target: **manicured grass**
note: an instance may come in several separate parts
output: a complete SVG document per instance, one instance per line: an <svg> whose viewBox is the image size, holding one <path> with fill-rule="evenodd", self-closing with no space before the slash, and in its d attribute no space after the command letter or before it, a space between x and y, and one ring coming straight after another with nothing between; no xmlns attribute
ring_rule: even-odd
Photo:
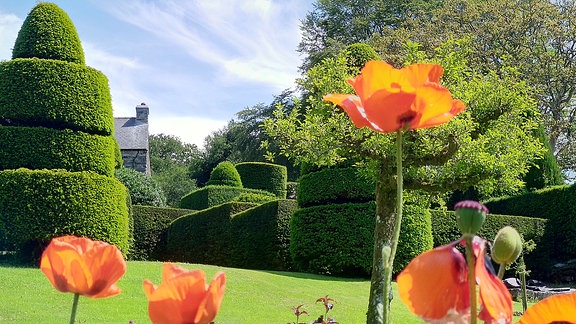
<svg viewBox="0 0 576 324"><path fill-rule="evenodd" d="M315 302L317 298L328 295L336 301L334 307L329 314L342 324L364 323L370 284L368 280L346 279L299 273L245 270L193 264L179 264L187 269L203 269L210 280L217 271L226 271L227 281L226 294L216 322L220 324L265 323L277 323L282 324L295 321L291 308L304 303L303 309L309 312L311 316L302 316L299 321L308 323L325 312L323 305ZM57 292L38 268L13 267L2 263L0 269L0 322L9 321L23 323L68 323L73 295ZM147 313L147 300L142 289L142 279L149 279L156 284L160 284L162 263L129 261L127 272L118 284L123 291L120 295L105 299L91 299L81 296L78 308L77 323L128 323L131 319L135 323L150 323ZM396 295L391 304L393 323L423 323L417 317L411 314ZM519 309L519 304L515 302L515 310Z"/></svg>

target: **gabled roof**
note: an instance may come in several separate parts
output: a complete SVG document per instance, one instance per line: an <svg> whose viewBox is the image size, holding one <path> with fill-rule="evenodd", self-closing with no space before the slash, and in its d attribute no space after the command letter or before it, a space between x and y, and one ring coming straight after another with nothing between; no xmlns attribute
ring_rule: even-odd
<svg viewBox="0 0 576 324"><path fill-rule="evenodd" d="M114 136L118 143L120 148L125 150L130 149L148 149L148 138L149 134L148 123L144 123L140 121L137 121L135 117L114 117L115 127Z"/></svg>

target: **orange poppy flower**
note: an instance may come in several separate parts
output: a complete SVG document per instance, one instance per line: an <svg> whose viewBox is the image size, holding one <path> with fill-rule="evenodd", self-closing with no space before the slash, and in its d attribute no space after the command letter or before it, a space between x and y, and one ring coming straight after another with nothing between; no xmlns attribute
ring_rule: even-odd
<svg viewBox="0 0 576 324"><path fill-rule="evenodd" d="M44 251L42 255L40 267L42 271L57 290L63 292L70 292L93 298L104 298L119 294L121 290L115 285L126 271L126 264L121 253L117 247L104 242L91 240L87 238L72 236L61 236L53 239Z"/></svg>
<svg viewBox="0 0 576 324"><path fill-rule="evenodd" d="M181 323L206 324L211 322L215 318L223 300L225 288L225 274L222 272L218 272L208 287L206 284L206 277L204 272L200 270L187 270L170 263L165 263L163 267L162 282L158 287L154 285L148 280L144 281L143 286L145 293L148 298L149 302L148 308L149 316L153 323Z"/></svg>
<svg viewBox="0 0 576 324"><path fill-rule="evenodd" d="M517 324L530 324L553 323L559 322L576 323L576 291L575 293L563 294L551 296L544 299L527 309Z"/></svg>
<svg viewBox="0 0 576 324"><path fill-rule="evenodd" d="M382 61L368 61L359 75L347 81L354 89L357 95L337 94L327 94L323 99L342 107L357 127L367 127L382 133L394 132L402 128L416 129L433 127L447 122L465 109L463 102L453 99L449 91L438 83L443 71L442 67L434 64L416 64L400 69L396 69Z"/></svg>
<svg viewBox="0 0 576 324"><path fill-rule="evenodd" d="M412 260L406 268L398 275L397 280L400 298L412 312L427 321L436 322L468 323L470 316L470 304L467 266L464 257L454 246L464 242L459 240L424 253ZM512 302L510 294L502 282L487 268L484 260L487 241L479 237L474 237L473 244L477 260L475 268L477 282L480 288L480 293L482 308L479 317L488 322L493 321L497 322L512 323Z"/></svg>

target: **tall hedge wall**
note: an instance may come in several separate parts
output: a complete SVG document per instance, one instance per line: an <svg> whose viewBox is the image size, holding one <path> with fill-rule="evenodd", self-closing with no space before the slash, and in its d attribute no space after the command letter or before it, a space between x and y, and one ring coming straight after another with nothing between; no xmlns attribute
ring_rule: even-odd
<svg viewBox="0 0 576 324"><path fill-rule="evenodd" d="M296 269L300 271L345 276L369 276L372 267L375 207L374 202L360 204L356 203L324 205L298 209L293 216L291 226L291 253ZM401 234L393 271L398 272L402 269L416 256L432 247L431 225L429 211L425 208L406 204L401 229Z"/></svg>
<svg viewBox="0 0 576 324"><path fill-rule="evenodd" d="M234 215L231 221L231 242L233 242L233 251L228 266L250 269L280 270L284 271L291 270L292 266L290 251L290 222L293 212L298 208L295 200L276 200L244 211Z"/></svg>
<svg viewBox="0 0 576 324"><path fill-rule="evenodd" d="M134 243L129 255L131 260L163 260L167 242L167 234L170 223L181 216L194 213L196 211L185 209L181 209L160 207L132 205L134 224L133 236L134 238Z"/></svg>
<svg viewBox="0 0 576 324"><path fill-rule="evenodd" d="M232 248L235 243L231 241L231 219L232 215L258 205L250 203L232 202L223 204L188 215L183 216L172 222L168 230L167 247L167 258L176 261L207 264L222 265L226 265L229 261L232 255Z"/></svg>
<svg viewBox="0 0 576 324"><path fill-rule="evenodd" d="M209 185L191 192L180 199L180 208L197 210L201 210L229 202L244 193L249 193L260 194L275 197L274 195L266 191L253 189L214 185Z"/></svg>
<svg viewBox="0 0 576 324"><path fill-rule="evenodd" d="M533 271L532 276L536 278L545 278L550 269L548 265L550 261L549 256L552 252L546 246L542 240L549 220L538 218L529 218L529 217L488 214L485 223L480 230L478 235L492 242L497 232L505 226L511 226L518 230L526 241L533 240L536 244L536 250L525 255L525 260L528 270ZM462 235L458 229L456 222L455 213L452 211L432 210L432 223L434 242L434 246L440 246L459 239Z"/></svg>
<svg viewBox="0 0 576 324"><path fill-rule="evenodd" d="M32 169L56 169L60 168L72 171L93 171L99 174L110 176L114 176L115 158L115 139L110 136L93 135L66 129L60 130L41 127L0 127L0 170L7 169L15 169L21 167Z"/></svg>
<svg viewBox="0 0 576 324"><path fill-rule="evenodd" d="M300 207L305 207L328 204L349 203L364 203L374 200L375 194L375 184L360 176L356 168L344 168L326 169L306 174L300 178L297 189L297 199Z"/></svg>
<svg viewBox="0 0 576 324"><path fill-rule="evenodd" d="M272 193L281 199L285 199L287 192L286 183L287 185L287 168L284 166L275 164L259 162L243 162L235 165L236 168L241 177L242 183L245 188L258 189L267 191Z"/></svg>
<svg viewBox="0 0 576 324"><path fill-rule="evenodd" d="M33 244L32 249L40 248L52 238L61 235L72 234L106 241L118 246L124 253L128 252L129 234L126 199L126 188L116 179L89 172L69 172L62 170L32 170L21 168L22 169L0 171L0 220L4 225L8 242L17 250L21 247ZM39 251L20 251L26 253Z"/></svg>
<svg viewBox="0 0 576 324"><path fill-rule="evenodd" d="M111 98L106 76L98 70L82 65L61 61L31 58L9 60L0 63L0 116L2 125L41 126L59 129L67 128L94 134L105 135L113 135L113 120Z"/></svg>
<svg viewBox="0 0 576 324"><path fill-rule="evenodd" d="M576 203L574 197L576 197L576 185L567 185L543 189L513 197L492 199L485 202L486 206L494 213L500 214L513 215L543 218L548 220L547 225L542 238L541 247L549 253L549 259L547 263L542 263L542 267L550 267L557 262L563 262L576 258Z"/></svg>

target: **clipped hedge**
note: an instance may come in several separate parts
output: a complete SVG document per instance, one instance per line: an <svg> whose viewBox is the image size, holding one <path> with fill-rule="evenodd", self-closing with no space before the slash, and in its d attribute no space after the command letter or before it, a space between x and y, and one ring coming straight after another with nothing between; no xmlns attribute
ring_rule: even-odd
<svg viewBox="0 0 576 324"><path fill-rule="evenodd" d="M256 206L258 204L235 202L231 202L217 206L188 215L183 216L173 221L169 227L168 232L166 254L168 259L175 261L206 264L221 265L225 265L229 263L233 253L233 246L237 243L231 241L231 221L232 215Z"/></svg>
<svg viewBox="0 0 576 324"><path fill-rule="evenodd" d="M553 264L559 262L564 262L576 258L576 204L575 200L576 194L576 185L565 185L538 190L514 197L510 197L493 199L484 202L492 213L523 216L541 218L548 220L540 245L537 249L542 249L548 254L549 258L546 263L543 261L538 267L550 269Z"/></svg>
<svg viewBox="0 0 576 324"><path fill-rule="evenodd" d="M287 194L287 168L282 165L260 162L243 162L235 165L236 169L241 177L242 183L245 188L258 189L267 191L272 193L281 199L285 199Z"/></svg>
<svg viewBox="0 0 576 324"><path fill-rule="evenodd" d="M162 207L144 206L134 205L132 207L134 223L133 235L134 239L133 245L129 255L131 260L163 260L164 254L165 253L168 228L172 221L184 215L194 213L195 211L186 209L166 208Z"/></svg>
<svg viewBox="0 0 576 324"><path fill-rule="evenodd" d="M294 213L291 224L291 253L295 267L299 271L341 276L368 277L372 268L374 231L375 221L375 202L325 205L299 209ZM401 230L400 241L395 259L394 272L399 272L417 255L432 247L432 240L430 216L426 208L413 205L405 205L404 214Z"/></svg>
<svg viewBox="0 0 576 324"><path fill-rule="evenodd" d="M324 169L319 171L306 174L299 179L297 190L297 200L300 207L306 207L318 205L348 203L363 203L371 201L375 199L375 185L358 174L357 169L350 167L348 168Z"/></svg>
<svg viewBox="0 0 576 324"><path fill-rule="evenodd" d="M9 169L15 169L21 167L32 169L65 169L69 171L93 171L101 175L114 176L115 158L114 152L115 140L112 136L93 135L66 129L59 130L41 127L7 127L0 127L0 170Z"/></svg>
<svg viewBox="0 0 576 324"><path fill-rule="evenodd" d="M18 34L13 50L13 54L12 58L29 58L34 57L46 59L51 59L84 64L85 60L83 51L79 37L74 25L67 14L63 10L53 3L39 2L31 11L26 18Z"/></svg>
<svg viewBox="0 0 576 324"><path fill-rule="evenodd" d="M271 199L276 199L276 196L268 192L260 190L227 186L210 185L193 191L180 199L180 208L197 210L201 210L215 206L232 201L242 194L248 193L262 195L271 197Z"/></svg>
<svg viewBox="0 0 576 324"><path fill-rule="evenodd" d="M230 161L225 161L218 164L212 171L206 185L213 185L228 186L242 188L243 186L240 176L234 165Z"/></svg>
<svg viewBox="0 0 576 324"><path fill-rule="evenodd" d="M492 242L497 232L505 226L512 226L522 235L525 241L532 240L536 243L536 250L525 255L525 260L528 270L533 271L532 276L538 278L542 278L546 276L550 269L548 269L550 252L542 240L546 231L548 220L540 218L533 218L527 217L492 214L488 214L484 224L478 233L478 235ZM440 246L459 239L462 235L457 226L454 211L431 210L434 242L434 246Z"/></svg>
<svg viewBox="0 0 576 324"><path fill-rule="evenodd" d="M8 242L26 258L33 259L51 238L67 234L72 234L105 241L117 245L124 253L128 253L129 241L129 226L126 188L114 178L104 176L91 172L69 172L62 170L32 170L21 168L21 169L0 171L0 220L4 225Z"/></svg>
<svg viewBox="0 0 576 324"><path fill-rule="evenodd" d="M234 215L231 221L231 242L233 242L233 252L227 266L249 269L280 270L285 271L293 269L290 254L290 221L294 212L297 208L297 203L293 200L276 200L244 211Z"/></svg>
<svg viewBox="0 0 576 324"><path fill-rule="evenodd" d="M99 71L86 66L68 62L31 58L24 58L0 62L0 123L4 125L35 126L41 126L59 129L67 128L93 134L108 135L113 135L113 120L111 98L106 76Z"/></svg>
<svg viewBox="0 0 576 324"><path fill-rule="evenodd" d="M233 199L233 201L242 202L246 202L262 204L265 203L275 200L278 198L267 195L256 193L241 193L241 194Z"/></svg>

